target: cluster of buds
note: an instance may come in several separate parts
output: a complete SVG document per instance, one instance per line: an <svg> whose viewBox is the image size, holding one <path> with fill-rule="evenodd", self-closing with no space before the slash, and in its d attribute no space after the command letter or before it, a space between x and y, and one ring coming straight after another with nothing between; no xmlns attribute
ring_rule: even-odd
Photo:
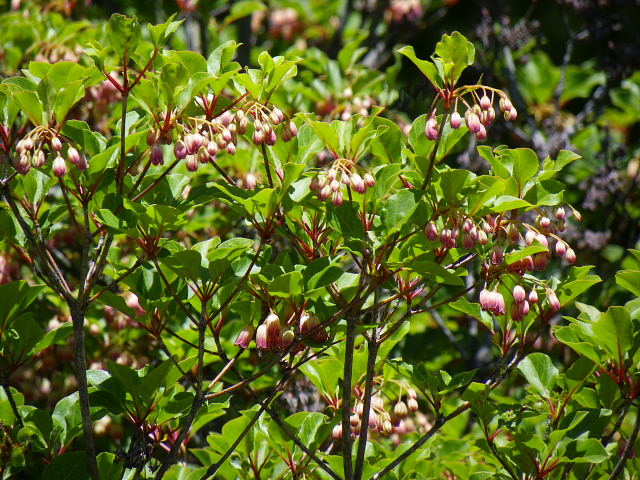
<svg viewBox="0 0 640 480"><path fill-rule="evenodd" d="M345 158L337 158L326 172L322 172L312 179L309 187L312 191L316 191L319 199L323 201L331 199L335 206L341 205L344 201L343 188L350 188L357 193L364 194L367 189L375 185L375 178L371 174L367 172L361 175L357 172L353 161Z"/></svg>
<svg viewBox="0 0 640 480"><path fill-rule="evenodd" d="M236 154L238 135L244 133L245 126L242 130L238 116L228 110L211 121L203 121L194 129L185 133L176 143L174 147L174 153L177 159L184 159L187 170L195 172L200 164L205 164L216 161L218 153L223 151L231 155Z"/></svg>
<svg viewBox="0 0 640 480"><path fill-rule="evenodd" d="M272 146L276 143L277 139L276 131L275 127L282 124L280 135L284 142L288 142L297 136L298 130L297 126L293 120L286 120L282 111L277 107L273 106L269 112L263 105L253 104L248 110L250 117L253 118L253 124L254 130L252 140L255 145L267 145ZM250 119L243 111L239 111L238 114L242 113L246 123Z"/></svg>
<svg viewBox="0 0 640 480"><path fill-rule="evenodd" d="M460 246L468 250L472 249L477 245L486 245L489 239L488 234L489 227L483 223L482 227L477 226L471 218L464 218L460 223L453 217L448 220L449 225L447 227L440 229L435 221L430 221L425 227L424 232L427 238L431 241L440 241L443 251L449 250Z"/></svg>
<svg viewBox="0 0 640 480"><path fill-rule="evenodd" d="M499 95L499 107L503 114L506 121L514 121L517 117L517 111L505 93L499 90L491 89L491 97L488 95L486 87L480 87L475 88L463 87L464 93L458 96L455 102L454 110L449 117L449 123L452 129L459 129L462 125L462 117L457 110L459 100L461 100L467 108L464 114L464 121L469 131L480 141L485 140L487 136L487 128L492 124L496 117L496 112L493 106L495 95ZM436 117L437 110L434 108L431 112L425 124L425 134L428 139L433 140L437 140L440 134L440 126ZM465 93L469 93L473 99L470 105L463 97ZM477 90L482 88L482 96L478 95Z"/></svg>
<svg viewBox="0 0 640 480"><path fill-rule="evenodd" d="M382 397L378 394L372 396L370 406L368 421L368 427L370 432L374 432L382 435L390 435L396 433L400 434L412 431L415 427L410 416L418 412L419 406L417 400L417 392L412 388L408 388L406 400L399 396L393 403L393 405L386 405ZM359 436L362 426L362 419L364 412L364 403L362 397L363 392L359 389L356 389L356 395L360 394L360 398L356 401L350 417L351 435L355 437ZM337 424L332 431L332 439L339 440L343 435L342 424Z"/></svg>
<svg viewBox="0 0 640 480"><path fill-rule="evenodd" d="M264 351L284 351L292 344L295 338L294 326L290 324L298 317L294 315L289 322L285 322L286 326L283 326L277 314L271 312L256 330L252 325L246 325L239 333L234 344L239 347L244 349L248 348L255 333L255 340L257 348ZM310 312L302 312L298 319L299 331L303 339L309 339L318 343L324 343L328 338L328 334L316 315Z"/></svg>
<svg viewBox="0 0 640 480"><path fill-rule="evenodd" d="M517 321L521 321L526 317L533 305L537 304L539 300L538 293L534 287L528 293L523 286L518 284L513 287L511 294L513 300L510 311L512 320ZM507 311L504 296L495 289L492 292L485 287L480 293L479 298L480 305L482 310L490 312L498 316L505 315ZM551 288L546 288L545 291L547 305L552 311L557 312L561 307L560 302L555 292Z"/></svg>
<svg viewBox="0 0 640 480"><path fill-rule="evenodd" d="M370 95L358 96L354 96L353 90L349 87L348 87L343 90L342 95L340 119L347 122L355 114L359 114L362 118L361 120L370 115L370 111L377 103L376 99Z"/></svg>
<svg viewBox="0 0 640 480"><path fill-rule="evenodd" d="M78 170L83 171L88 168L87 158L72 145L67 145L65 157L62 153L63 147L63 143L59 136L43 129L38 129L33 131L30 135L17 142L16 147L17 156L14 163L14 167L19 174L27 174L32 167L37 168L41 168L46 164L47 156L54 157L52 164L52 171L53 175L59 178L64 177L68 171L67 166L67 161L75 166ZM47 153L44 152L46 147Z"/></svg>

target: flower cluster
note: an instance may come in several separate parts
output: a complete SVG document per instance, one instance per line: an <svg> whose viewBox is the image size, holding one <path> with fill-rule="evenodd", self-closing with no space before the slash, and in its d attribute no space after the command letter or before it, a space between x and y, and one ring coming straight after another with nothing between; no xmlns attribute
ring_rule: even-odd
<svg viewBox="0 0 640 480"><path fill-rule="evenodd" d="M73 164L78 170L82 171L88 169L88 162L85 156L81 153L71 144L63 140L57 133L45 128L39 127L29 133L23 138L16 143L16 150L17 156L14 162L14 167L17 172L21 174L27 174L31 168L43 168L47 162L47 158L53 157L52 166L52 171L53 175L59 178L64 177L68 172L67 162Z"/></svg>
<svg viewBox="0 0 640 480"><path fill-rule="evenodd" d="M361 175L357 170L355 162L346 158L338 158L332 164L327 171L321 172L315 177L312 180L309 187L312 191L316 191L319 199L325 201L330 198L336 207L342 204L344 199L343 188L350 188L354 191L361 194L365 193L367 189L375 185L375 179L370 173L366 172Z"/></svg>
<svg viewBox="0 0 640 480"><path fill-rule="evenodd" d="M499 107L506 121L517 119L517 111L505 93L499 90L487 87L474 86L458 89L461 93L457 95L453 111L449 117L449 123L452 129L459 129L462 125L462 117L458 111L458 102L462 102L466 108L464 115L464 122L470 132L480 141L487 138L487 128L492 124L496 117L496 112L494 106L495 94L499 97ZM431 140L438 140L440 133L440 126L436 117L437 109L433 108L425 124L425 136ZM470 103L463 96L468 94L472 98ZM477 94L478 89L482 89L482 95ZM487 89L491 91L491 96L487 93Z"/></svg>
<svg viewBox="0 0 640 480"><path fill-rule="evenodd" d="M485 286L480 293L479 300L482 309L499 316L510 313L513 320L520 321L528 314L532 306L538 302L538 293L533 283L529 294L525 290L524 273L546 270L553 252L569 264L576 263L576 255L573 249L558 235L565 230L567 213L563 207L558 207L551 216L541 210L531 224L501 216L488 215L477 223L470 217L456 217L455 212L440 223L436 219L427 223L424 230L426 237L441 244L435 251L436 255L441 258L451 249L458 248L475 251L484 257L483 274L486 280ZM512 293L513 301L509 310L503 294L497 290L504 274L515 274L523 277L522 285L518 284L514 287ZM538 282L544 288L546 303L552 311L559 311L560 303L554 291ZM540 247L534 253L508 262L506 255L531 246ZM574 217L579 218L579 213L574 211ZM416 291L414 296L421 292Z"/></svg>
<svg viewBox="0 0 640 480"><path fill-rule="evenodd" d="M279 316L272 311L256 329L251 325L246 325L239 333L234 344L239 347L244 349L248 348L255 333L255 342L258 349L265 351L284 351L292 344L296 336L295 329L295 324L297 323L299 333L303 339L308 339L318 343L324 343L328 338L327 333L316 315L310 312L303 311L299 316L293 315L283 326Z"/></svg>
<svg viewBox="0 0 640 480"><path fill-rule="evenodd" d="M196 98L196 103L203 111L207 118L191 118L187 120L188 124L182 126L182 132L174 147L174 153L177 159L184 159L187 170L194 172L198 169L199 165L215 162L219 153L224 152L233 156L236 152L239 138L247 132L250 123L254 124L251 142L255 145L274 145L277 140L276 126L281 125L280 136L283 141L288 142L297 135L298 131L295 121L285 119L285 115L278 107L272 106L270 109L256 102L247 102L235 110L228 109L214 117L212 112L215 107L215 98L211 95ZM157 143L160 137L159 130L152 130L147 143L152 147L150 158L153 165L161 165L163 161L161 146Z"/></svg>
<svg viewBox="0 0 640 480"><path fill-rule="evenodd" d="M415 424L411 416L418 413L419 407L417 399L417 393L412 387L405 387L407 397L399 396L385 405L385 401L379 393L372 396L369 412L368 427L370 431L382 435L401 434L415 430ZM360 435L364 410L364 392L359 386L353 389L357 399L350 415L351 434L354 438ZM342 423L333 428L332 434L333 440L339 440L343 435Z"/></svg>

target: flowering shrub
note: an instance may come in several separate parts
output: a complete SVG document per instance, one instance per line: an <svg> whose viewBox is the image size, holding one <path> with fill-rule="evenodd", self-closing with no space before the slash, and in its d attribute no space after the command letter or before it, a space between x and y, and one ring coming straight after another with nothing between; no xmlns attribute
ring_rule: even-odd
<svg viewBox="0 0 640 480"><path fill-rule="evenodd" d="M627 416L640 392L637 369L638 299L604 311L574 300L601 279L578 261L570 231L582 216L566 199L562 175L580 156L566 149L542 158L533 149L480 145L476 150L483 167L473 171L456 164L455 155L465 143L490 140L499 123L520 121L510 93L483 80L467 83L468 68L475 63L476 47L458 32L443 35L430 59L421 59L409 45L396 50L434 93L430 106L412 122L390 107L396 96L383 86L391 78L357 64L364 52L356 41L340 50L337 62L316 51L274 56L262 50L251 69L237 63L238 42L223 41L206 56L171 46L184 25L173 17L163 24L142 26L137 19L115 14L103 29L87 26L86 47L47 57L44 52L0 83L0 248L0 381L0 470L5 478L369 478L535 479L632 474L640 414L630 429ZM295 9L275 10L268 27L287 41L303 28ZM390 24L417 21L423 13L420 4L392 2L384 16ZM640 269L632 264L615 277L621 287L639 296ZM552 348L574 359L563 372L552 362ZM560 325L558 313L575 304L578 314ZM180 2L190 16L198 3Z"/></svg>

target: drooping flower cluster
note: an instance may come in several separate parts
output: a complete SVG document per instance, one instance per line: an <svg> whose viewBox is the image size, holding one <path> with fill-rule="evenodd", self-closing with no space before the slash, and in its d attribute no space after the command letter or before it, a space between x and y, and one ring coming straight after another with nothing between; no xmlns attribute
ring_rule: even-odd
<svg viewBox="0 0 640 480"><path fill-rule="evenodd" d="M291 345L296 337L296 330L297 330L303 339L308 339L318 343L323 343L329 338L325 329L321 324L317 316L313 313L304 311L298 316L294 315L283 325L279 316L272 311L256 329L251 325L246 325L239 333L235 341L235 345L244 349L248 348L255 332L255 340L256 346L259 350L268 351L284 351ZM296 328L296 321L298 328Z"/></svg>
<svg viewBox="0 0 640 480"><path fill-rule="evenodd" d="M345 158L337 158L331 165L328 170L321 172L316 176L312 180L309 187L312 191L316 191L319 199L323 201L330 199L337 206L341 205L344 200L343 188L350 188L355 192L363 194L367 189L375 185L375 179L370 173L366 172L362 174L358 173L356 165L352 160Z"/></svg>
<svg viewBox="0 0 640 480"><path fill-rule="evenodd" d="M496 117L494 105L495 95L499 97L498 105L506 121L514 121L517 117L517 111L506 94L500 90L487 87L473 86L471 87L462 87L456 91L453 111L449 116L449 123L452 129L457 129L461 127L463 118L458 111L458 105L460 101L466 108L464 115L464 122L470 132L480 141L487 138L487 128L492 124ZM440 134L440 126L437 119L437 109L433 107L425 125L425 136L431 140L437 140ZM468 102L465 96L470 97L472 101ZM482 90L482 95L478 95L478 90ZM486 91L490 91L490 96Z"/></svg>
<svg viewBox="0 0 640 480"><path fill-rule="evenodd" d="M485 259L482 271L486 281L485 286L480 293L479 300L481 308L498 316L510 314L512 320L519 321L526 317L534 304L538 303L538 291L544 291L547 305L551 311L559 311L560 303L554 291L542 281L534 282L525 279L524 275L529 272L546 270L553 252L569 264L575 263L576 257L574 250L559 235L564 231L567 214L563 207L558 207L551 216L541 210L531 224L501 216L488 215L477 223L474 219L465 216L462 220L453 213L443 219L441 224L435 219L425 225L424 234L430 241L439 242L440 246L435 249L436 256L442 258L453 248L474 251ZM506 281L501 277L506 274L516 274L523 278L512 288L512 301L507 302L498 287ZM538 247L530 255L510 260L508 256L528 247ZM527 295L525 290L527 286L531 289ZM573 212L577 219L580 214ZM507 303L511 303L510 310Z"/></svg>
<svg viewBox="0 0 640 480"><path fill-rule="evenodd" d="M28 173L31 168L43 168L49 159L53 158L51 171L53 175L59 178L64 177L68 172L67 162L74 165L78 170L82 171L88 169L88 162L85 156L81 153L73 145L53 131L42 127L38 127L30 132L16 144L16 151L17 155L14 161L14 167L17 172L24 175Z"/></svg>
<svg viewBox="0 0 640 480"><path fill-rule="evenodd" d="M372 396L369 412L368 423L369 432L385 436L409 433L415 430L415 423L414 418L420 414L416 391L411 387L403 386L407 396L384 396L379 392ZM350 419L351 433L352 437L358 437L361 431L364 411L364 390L357 386L354 390L356 398ZM342 424L337 424L332 431L332 439L339 440L343 435ZM385 404L385 398L390 400Z"/></svg>
<svg viewBox="0 0 640 480"><path fill-rule="evenodd" d="M280 138L287 143L297 135L298 131L295 121L285 119L283 112L277 107L273 106L267 107L256 102L248 101L239 106L224 111L214 116L212 112L215 107L214 97L210 95L197 98L196 103L203 111L207 118L191 118L182 126L182 132L174 147L174 153L177 159L184 159L186 167L190 172L195 172L201 164L215 162L219 153L224 152L233 156L236 152L239 138L247 132L250 123L254 126L251 140L254 145L274 145L278 138L276 127L280 125ZM151 159L152 163L156 165L162 164L162 149L155 143L148 143L152 146Z"/></svg>

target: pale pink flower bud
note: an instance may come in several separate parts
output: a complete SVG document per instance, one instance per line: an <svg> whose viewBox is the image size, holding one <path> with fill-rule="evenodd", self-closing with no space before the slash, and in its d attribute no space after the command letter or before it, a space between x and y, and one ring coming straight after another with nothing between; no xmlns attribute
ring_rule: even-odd
<svg viewBox="0 0 640 480"><path fill-rule="evenodd" d="M291 330L286 330L281 333L278 346L280 350L286 350L293 342L295 338L295 333Z"/></svg>
<svg viewBox="0 0 640 480"><path fill-rule="evenodd" d="M531 271L535 269L533 257L530 255L521 260L522 263L525 271Z"/></svg>
<svg viewBox="0 0 640 480"><path fill-rule="evenodd" d="M336 441L341 439L343 434L342 424L338 423L340 424L335 425L332 431L332 436L333 440L337 440Z"/></svg>
<svg viewBox="0 0 640 480"><path fill-rule="evenodd" d="M475 226L472 220L468 218L465 218L462 223L462 225L461 225L464 232L470 232L473 227Z"/></svg>
<svg viewBox="0 0 640 480"><path fill-rule="evenodd" d="M292 137L298 136L297 135L298 133L298 129L296 125L292 119L288 124L288 128L290 132Z"/></svg>
<svg viewBox="0 0 640 480"><path fill-rule="evenodd" d="M275 144L277 140L277 136L274 130L272 128L268 133L265 138L265 143L270 146L276 145Z"/></svg>
<svg viewBox="0 0 640 480"><path fill-rule="evenodd" d="M541 229L545 231L549 231L548 230L551 225L551 220L547 217L540 217L539 222Z"/></svg>
<svg viewBox="0 0 640 480"><path fill-rule="evenodd" d="M371 402L372 407L377 409L379 410L383 410L384 408L384 401L381 396L377 395L376 395L372 397Z"/></svg>
<svg viewBox="0 0 640 480"><path fill-rule="evenodd" d="M462 121L462 119L460 115L457 111L455 111L451 114L450 119L450 125L452 129L456 129L460 128Z"/></svg>
<svg viewBox="0 0 640 480"><path fill-rule="evenodd" d="M465 121L468 129L472 134L477 134L482 126L480 119L476 113L471 110L467 110L465 113Z"/></svg>
<svg viewBox="0 0 640 480"><path fill-rule="evenodd" d="M255 331L254 327L251 325L246 325L239 333L234 343L234 345L244 349L248 348L250 343L253 338Z"/></svg>
<svg viewBox="0 0 640 480"><path fill-rule="evenodd" d="M506 312L506 310L504 298L502 294L498 292L493 292L493 293L495 300L495 309L492 311L497 315L504 315Z"/></svg>
<svg viewBox="0 0 640 480"><path fill-rule="evenodd" d="M410 396L407 400L407 406L409 410L409 411L414 412L418 411L419 407L418 403L416 398Z"/></svg>
<svg viewBox="0 0 640 480"><path fill-rule="evenodd" d="M491 106L491 101L487 94L485 93L484 93L479 102L480 106L483 110L488 110Z"/></svg>
<svg viewBox="0 0 640 480"><path fill-rule="evenodd" d="M525 243L528 245L532 245L537 236L536 232L532 230L528 230L525 235Z"/></svg>
<svg viewBox="0 0 640 480"><path fill-rule="evenodd" d="M488 238L487 233L483 230L478 230L477 236L478 236L477 240L480 245L486 245L488 242Z"/></svg>
<svg viewBox="0 0 640 480"><path fill-rule="evenodd" d="M260 145L264 143L264 133L260 130L256 129L254 132L253 137L253 143L256 145Z"/></svg>
<svg viewBox="0 0 640 480"><path fill-rule="evenodd" d="M332 193L331 186L327 184L319 191L318 196L323 201L327 200Z"/></svg>
<svg viewBox="0 0 640 480"><path fill-rule="evenodd" d="M438 237L438 230L436 225L435 222L431 221L425 227L425 234L430 241L435 241Z"/></svg>
<svg viewBox="0 0 640 480"><path fill-rule="evenodd" d="M511 111L513 107L511 101L505 96L506 97L501 97L499 101L499 106L502 112L509 112Z"/></svg>
<svg viewBox="0 0 640 480"><path fill-rule="evenodd" d="M29 137L22 140L22 147L24 151L29 152L33 150L34 148L34 142L32 138Z"/></svg>
<svg viewBox="0 0 640 480"><path fill-rule="evenodd" d="M487 311L492 309L493 307L493 296L492 298L491 293L488 289L484 288L483 289L479 295L479 302L482 310L483 310Z"/></svg>
<svg viewBox="0 0 640 480"><path fill-rule="evenodd" d="M343 204L343 195L341 191L337 191L333 193L332 197L332 201L334 205L339 206Z"/></svg>
<svg viewBox="0 0 640 480"><path fill-rule="evenodd" d="M300 316L299 326L301 335L307 335L311 331L316 328L319 324L319 320L317 316L312 313L305 312Z"/></svg>
<svg viewBox="0 0 640 480"><path fill-rule="evenodd" d="M80 152L79 158L76 164L76 168L81 171L85 171L88 167L88 163L86 157L81 153Z"/></svg>
<svg viewBox="0 0 640 480"><path fill-rule="evenodd" d="M174 150L174 154L177 160L178 159L184 159L187 155L187 150L185 145L180 139L175 145Z"/></svg>
<svg viewBox="0 0 640 480"><path fill-rule="evenodd" d="M425 134L429 140L437 140L439 132L438 131L438 126L437 119L432 114L427 121L425 127Z"/></svg>
<svg viewBox="0 0 640 480"><path fill-rule="evenodd" d="M549 308L553 311L557 312L561 308L561 304L554 291L550 289L546 289L546 297Z"/></svg>
<svg viewBox="0 0 640 480"><path fill-rule="evenodd" d="M68 151L67 152L67 159L68 159L70 163L74 164L74 165L78 163L79 159L79 154L78 150L73 147L69 147Z"/></svg>
<svg viewBox="0 0 640 480"><path fill-rule="evenodd" d="M232 122L234 118L234 114L229 110L227 110L216 119L226 127Z"/></svg>
<svg viewBox="0 0 640 480"><path fill-rule="evenodd" d="M523 287L519 285L517 285L513 288L513 292L512 292L514 300L517 303L522 303L525 301L526 293Z"/></svg>
<svg viewBox="0 0 640 480"><path fill-rule="evenodd" d="M32 165L37 168L43 167L46 161L46 157L43 151L41 150L37 150L33 156L32 161Z"/></svg>
<svg viewBox="0 0 640 480"><path fill-rule="evenodd" d="M163 164L163 150L161 146L162 145L156 144L152 149L150 156L150 163L153 165L158 166Z"/></svg>
<svg viewBox="0 0 640 480"><path fill-rule="evenodd" d="M196 153L198 148L196 147L196 143L193 134L187 134L184 138L184 142L186 149L187 154L192 155Z"/></svg>
<svg viewBox="0 0 640 480"><path fill-rule="evenodd" d="M222 149L226 147L228 143L228 142L222 134L217 134L215 137L215 141L219 149Z"/></svg>
<svg viewBox="0 0 640 480"><path fill-rule="evenodd" d="M263 323L257 328L256 335L256 345L258 349L263 350L269 350L269 345L267 331L267 326Z"/></svg>
<svg viewBox="0 0 640 480"><path fill-rule="evenodd" d="M264 323L267 329L267 335L270 347L278 345L282 329L279 317L274 313L272 313L267 316Z"/></svg>
<svg viewBox="0 0 640 480"><path fill-rule="evenodd" d="M408 408L406 403L401 400L400 400L395 404L393 412L397 417L402 418L408 415Z"/></svg>
<svg viewBox="0 0 640 480"><path fill-rule="evenodd" d="M369 188L374 186L376 182L374 176L369 173L365 173L363 178L366 186L369 187Z"/></svg>
<svg viewBox="0 0 640 480"><path fill-rule="evenodd" d="M570 264L574 264L576 261L576 255L573 249L572 248L568 248L566 251L565 256L565 260Z"/></svg>
<svg viewBox="0 0 640 480"><path fill-rule="evenodd" d="M487 138L487 134L486 129L484 125L480 124L480 128L479 128L477 133L475 134L476 138L477 139L481 141L486 139Z"/></svg>
<svg viewBox="0 0 640 480"><path fill-rule="evenodd" d="M379 417L377 413L375 411L371 410L369 416L369 420L368 424L370 429L376 429L378 425Z"/></svg>
<svg viewBox="0 0 640 480"><path fill-rule="evenodd" d="M51 138L50 143L51 147L54 151L58 152L60 151L62 147L62 143L59 137L55 136Z"/></svg>
<svg viewBox="0 0 640 480"><path fill-rule="evenodd" d="M536 234L535 240L541 245L547 248L548 248L548 240L546 236L542 234Z"/></svg>
<svg viewBox="0 0 640 480"><path fill-rule="evenodd" d="M284 116L282 112L279 108L275 107L274 108L270 114L270 119L273 124L276 125L280 124L284 119Z"/></svg>
<svg viewBox="0 0 640 480"><path fill-rule="evenodd" d="M567 250L567 245L562 241L558 240L555 246L555 251L558 256L564 256Z"/></svg>
<svg viewBox="0 0 640 480"><path fill-rule="evenodd" d="M209 163L209 158L210 158L209 154L207 150L204 146L201 146L197 152L196 157L197 161L202 164L206 164Z"/></svg>
<svg viewBox="0 0 640 480"><path fill-rule="evenodd" d="M339 190L340 188L340 183L337 179L333 179L329 184L332 191L333 192L335 192Z"/></svg>
<svg viewBox="0 0 640 480"><path fill-rule="evenodd" d="M528 296L528 299L529 303L534 304L536 304L538 301L538 295L535 289L531 290Z"/></svg>
<svg viewBox="0 0 640 480"><path fill-rule="evenodd" d="M225 149L228 154L233 155L236 153L236 146L234 143L230 142L231 143L228 143Z"/></svg>
<svg viewBox="0 0 640 480"><path fill-rule="evenodd" d="M188 171L193 172L197 171L198 167L198 161L195 155L190 155L186 157L185 162L186 167Z"/></svg>
<svg viewBox="0 0 640 480"><path fill-rule="evenodd" d="M562 207L558 207L555 211L554 213L555 217L559 220L564 220L566 217L566 213L564 208Z"/></svg>
<svg viewBox="0 0 640 480"><path fill-rule="evenodd" d="M208 153L211 157L213 157L218 153L219 149L218 144L214 141L209 141L206 148Z"/></svg>
<svg viewBox="0 0 640 480"><path fill-rule="evenodd" d="M24 154L21 154L15 163L15 168L18 173L22 174L26 174L31 168L31 161L28 155Z"/></svg>
<svg viewBox="0 0 640 480"><path fill-rule="evenodd" d="M67 169L65 160L62 156L58 155L55 159L53 163L53 167L52 167L54 175L59 178L64 176L67 172Z"/></svg>
<svg viewBox="0 0 640 480"><path fill-rule="evenodd" d="M351 185L356 192L361 194L365 193L366 189L366 186L364 181L362 177L356 172L355 172L350 176L350 181Z"/></svg>
<svg viewBox="0 0 640 480"><path fill-rule="evenodd" d="M508 120L513 121L517 119L517 111L515 107L512 107L510 111L509 112L509 116ZM506 114L505 112L505 116L506 118Z"/></svg>

